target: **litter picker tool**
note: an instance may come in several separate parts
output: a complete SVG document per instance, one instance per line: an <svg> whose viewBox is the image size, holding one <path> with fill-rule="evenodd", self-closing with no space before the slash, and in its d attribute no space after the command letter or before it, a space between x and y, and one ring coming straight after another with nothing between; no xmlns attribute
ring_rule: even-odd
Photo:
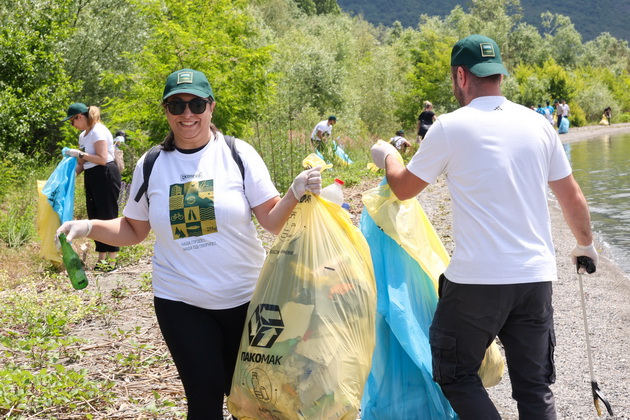
<svg viewBox="0 0 630 420"><path fill-rule="evenodd" d="M590 274L596 271L596 267L591 259L585 256L577 257L577 270L579 283L582 311L586 341L586 346L589 365L591 384L593 399L598 416L601 416L602 412L599 403L600 399L605 406L609 415L614 416L611 406L601 391L595 377L593 367L592 356L587 319L585 299L583 289L582 273L579 269L584 268L586 272Z"/></svg>

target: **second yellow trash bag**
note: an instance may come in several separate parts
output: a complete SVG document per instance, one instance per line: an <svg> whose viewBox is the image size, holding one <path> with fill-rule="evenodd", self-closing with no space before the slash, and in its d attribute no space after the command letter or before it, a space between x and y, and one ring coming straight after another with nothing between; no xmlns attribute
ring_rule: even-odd
<svg viewBox="0 0 630 420"><path fill-rule="evenodd" d="M307 193L302 199L274 243L265 262L249 308L228 403L228 410L241 420L254 419L290 420L295 419L357 419L365 381L370 370L375 337L375 315L376 295L374 274L368 245L360 231L351 223L348 213L339 206Z"/></svg>

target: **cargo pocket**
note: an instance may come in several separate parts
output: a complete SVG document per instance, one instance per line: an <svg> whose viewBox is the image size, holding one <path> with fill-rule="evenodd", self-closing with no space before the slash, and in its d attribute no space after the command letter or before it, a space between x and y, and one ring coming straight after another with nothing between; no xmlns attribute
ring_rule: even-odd
<svg viewBox="0 0 630 420"><path fill-rule="evenodd" d="M456 354L456 337L431 327L430 330L430 341L432 356L433 379L436 383L441 384L450 383L454 381L457 363Z"/></svg>
<svg viewBox="0 0 630 420"><path fill-rule="evenodd" d="M555 383L556 379L555 356L556 339L555 332L554 328L551 327L549 335L549 364L550 362L549 371L549 383L551 384Z"/></svg>

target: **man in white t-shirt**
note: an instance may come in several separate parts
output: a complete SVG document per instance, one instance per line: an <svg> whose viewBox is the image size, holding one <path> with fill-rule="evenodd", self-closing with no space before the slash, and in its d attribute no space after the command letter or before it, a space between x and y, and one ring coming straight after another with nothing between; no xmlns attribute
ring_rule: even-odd
<svg viewBox="0 0 630 420"><path fill-rule="evenodd" d="M556 420L555 401L550 386L555 380L553 357L555 342L553 325L552 284L557 278L557 272L547 199L547 185L551 188L577 241L571 255L575 263L579 256L589 257L589 270L594 269L598 258L593 242L588 205L572 175L569 163L557 134L544 117L506 99L501 92L502 75L509 75L502 63L498 46L492 39L479 35L472 35L457 42L451 53L451 72L454 96L463 107L438 119L405 169L392 155L394 147L382 141L371 148L375 165L386 169L387 181L399 199L413 198L441 175L445 175L453 206L453 232L456 245L450 264L439 280L439 300L430 332L434 378L461 419L501 419L477 373L487 348L498 335L505 349L514 398L518 402L519 419Z"/></svg>
<svg viewBox="0 0 630 420"><path fill-rule="evenodd" d="M332 132L332 128L336 123L336 116L330 115L327 120L323 120L318 123L313 130L311 137L311 141L313 145L316 149L321 151L324 142L327 138L331 136Z"/></svg>

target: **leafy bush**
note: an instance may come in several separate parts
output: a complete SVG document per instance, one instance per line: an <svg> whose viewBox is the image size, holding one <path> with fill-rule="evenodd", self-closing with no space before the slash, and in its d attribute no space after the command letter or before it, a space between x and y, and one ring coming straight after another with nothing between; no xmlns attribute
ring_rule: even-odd
<svg viewBox="0 0 630 420"><path fill-rule="evenodd" d="M578 127L582 126L587 125L587 120L586 115L584 111L580 106L580 105L576 103L572 103L570 106L570 112L569 117L570 125L574 127Z"/></svg>
<svg viewBox="0 0 630 420"><path fill-rule="evenodd" d="M630 113L623 113L617 116L613 116L613 118L614 122L619 123L629 123L630 121Z"/></svg>

